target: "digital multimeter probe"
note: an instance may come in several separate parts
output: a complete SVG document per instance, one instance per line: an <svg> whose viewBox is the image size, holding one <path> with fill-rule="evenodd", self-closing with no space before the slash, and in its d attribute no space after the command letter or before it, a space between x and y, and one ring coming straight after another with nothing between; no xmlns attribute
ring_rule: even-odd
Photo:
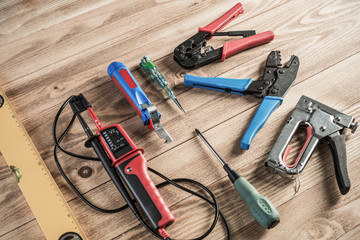
<svg viewBox="0 0 360 240"><path fill-rule="evenodd" d="M109 213L119 212L127 207L129 207L137 218L149 232L158 238L163 239L170 239L164 228L173 222L174 218L157 189L159 187L169 184L173 185L202 199L211 205L215 210L215 216L211 226L205 233L196 239L203 239L210 234L216 225L219 216L221 217L225 225L228 237L230 240L230 232L226 221L218 207L216 199L210 190L203 185L191 179L182 178L170 180L160 173L151 168L147 168L147 163L142 154L144 150L137 148L123 128L118 124L103 127L101 123L93 111L90 105L84 96L81 94L77 96L71 96L62 106L59 110L55 118L53 126L53 135L55 143L54 156L56 164L60 172L67 182L75 192L87 205L100 212ZM115 209L103 209L89 202L77 189L66 175L61 166L57 156L57 148L71 156L83 159L101 161L106 171L117 188L128 205ZM60 143L68 132L77 117L88 138L84 146L93 148L96 154L100 158L94 158L76 154L68 151L61 146ZM67 104L70 104L74 114L69 124L58 139L56 132L57 123L61 113ZM180 185L176 182L189 182L206 191L210 196L212 200ZM87 110L99 131L94 135L80 113ZM155 186L147 173L147 169L167 181ZM148 226L143 219L133 201L138 202L149 221L152 227ZM132 199L126 187L129 189L134 198Z"/></svg>

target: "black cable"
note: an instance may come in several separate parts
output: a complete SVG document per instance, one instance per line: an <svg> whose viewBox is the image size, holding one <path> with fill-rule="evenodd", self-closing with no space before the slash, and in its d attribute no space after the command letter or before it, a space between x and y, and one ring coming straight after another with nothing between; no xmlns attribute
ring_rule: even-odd
<svg viewBox="0 0 360 240"><path fill-rule="evenodd" d="M203 234L199 237L192 240L199 240L203 239L210 234L215 227L219 216L220 216L224 223L228 238L230 240L230 232L228 224L225 218L220 210L219 210L217 201L214 195L207 187L200 183L194 180L185 178L170 179L165 176L157 171L149 167L149 171L157 175L166 181L155 186L159 188L170 184L199 198L205 201L211 205L215 210L215 215L212 224L208 230ZM99 207L93 204L83 196L70 180L65 173L62 168L57 156L57 149L59 149L66 154L80 159L96 161L101 161L97 158L81 155L65 150L60 144L72 126L76 117L74 113L71 120L64 131L58 139L56 133L56 129L58 120L62 112L66 106L71 100L73 96L71 96L63 103L55 117L53 125L53 136L55 144L54 149L54 158L59 171L69 185L78 196L83 201L89 206L95 210L104 213L114 213L119 212L127 208L129 206L127 204L119 208L110 210ZM213 202L206 197L176 183L179 182L187 182L195 185L204 190L209 194L213 201ZM163 239L163 237L148 226L144 221L140 215L138 219L144 226L144 227L156 237ZM171 240L169 237L165 240Z"/></svg>
<svg viewBox="0 0 360 240"><path fill-rule="evenodd" d="M74 154L65 150L65 149L60 146L60 143L66 135L70 129L76 117L74 113L71 120L64 131L59 138L60 139L57 139L56 134L56 127L58 119L61 113L72 97L71 97L67 99L59 110L59 111L55 118L53 126L53 134L54 140L56 144L54 148L54 156L55 162L61 174L66 181L73 190L80 198L83 201L89 206L95 210L105 213L114 213L119 212L122 210L126 209L127 207L126 205L122 207L115 209L109 209L111 210L101 208L95 205L85 198L73 184L67 176L63 170L57 156L57 150L58 148L62 151L67 154L71 156L76 156L81 158L82 159L90 160L90 159L90 157ZM95 159L95 161L100 161L96 159ZM94 158L91 159L92 160L94 160Z"/></svg>
<svg viewBox="0 0 360 240"><path fill-rule="evenodd" d="M65 101L58 111L55 117L53 124L53 138L56 145L60 150L69 155L73 157L80 158L80 159L96 161L100 161L98 158L90 157L77 154L70 152L65 149L59 144L60 142L61 141L57 141L56 132L57 123L61 113L66 106L74 96L72 95ZM72 123L68 125L71 129ZM65 133L64 131L65 135L63 136L65 136L67 132Z"/></svg>

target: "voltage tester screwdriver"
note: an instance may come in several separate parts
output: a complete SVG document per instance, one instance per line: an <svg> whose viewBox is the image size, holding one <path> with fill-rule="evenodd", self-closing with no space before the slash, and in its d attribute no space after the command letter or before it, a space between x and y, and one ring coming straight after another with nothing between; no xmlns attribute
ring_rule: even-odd
<svg viewBox="0 0 360 240"><path fill-rule="evenodd" d="M251 214L260 225L268 229L275 227L280 221L280 216L277 210L267 198L259 194L257 190L244 178L242 177L225 162L208 142L198 129L195 129L195 131L220 162L227 173L235 188L240 196L246 203Z"/></svg>
<svg viewBox="0 0 360 240"><path fill-rule="evenodd" d="M167 81L164 77L156 67L149 57L145 56L141 59L140 66L148 78L156 85L161 89L163 89L166 93L175 103L179 108L181 110L186 114L186 112L185 111L176 97L173 91L170 87Z"/></svg>

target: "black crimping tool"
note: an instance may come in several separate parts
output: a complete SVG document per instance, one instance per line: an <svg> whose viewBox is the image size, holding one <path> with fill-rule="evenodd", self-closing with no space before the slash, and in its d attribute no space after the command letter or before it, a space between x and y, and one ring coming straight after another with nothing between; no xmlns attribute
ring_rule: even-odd
<svg viewBox="0 0 360 240"><path fill-rule="evenodd" d="M232 20L244 12L242 4L238 3L221 17L213 22L204 27L200 27L197 34L196 34L175 48L174 53L174 60L182 67L186 69L191 69L203 66L217 59L221 59L222 62L228 57L245 50L256 46L270 42L274 39L274 34L272 31L268 31L258 34L254 30L244 31L240 31L218 32L222 29ZM224 46L215 50L212 46L206 46L208 40L214 36L241 36L244 38L222 44Z"/></svg>
<svg viewBox="0 0 360 240"><path fill-rule="evenodd" d="M265 166L272 172L277 173L283 176L292 175L298 175L302 172L310 158L320 140L327 142L331 150L333 159L336 177L341 194L344 195L350 190L350 181L347 170L347 163L345 137L342 133L347 128L351 129L353 134L356 131L358 124L353 117L345 114L306 96L302 96L297 104L295 109L292 113L274 145L265 162ZM286 163L286 159L291 149L289 144L296 131L301 126L306 127L307 136L305 143L293 164ZM295 191L297 192L300 186L298 186Z"/></svg>

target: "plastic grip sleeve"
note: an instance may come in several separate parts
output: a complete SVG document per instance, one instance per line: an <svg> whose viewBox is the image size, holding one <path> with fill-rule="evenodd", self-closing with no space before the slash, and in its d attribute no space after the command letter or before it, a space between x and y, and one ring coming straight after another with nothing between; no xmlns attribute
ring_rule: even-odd
<svg viewBox="0 0 360 240"><path fill-rule="evenodd" d="M152 105L152 104L133 76L127 67L122 63L116 62L112 62L109 66L107 70L108 74L119 89L142 120L144 125L148 125L149 123L150 116L147 110L140 106L144 104Z"/></svg>
<svg viewBox="0 0 360 240"><path fill-rule="evenodd" d="M244 178L240 177L234 182L234 186L240 196L247 204L249 210L251 214L260 225L268 229L274 227L280 220L280 216L277 210L269 200L265 197L259 194L257 190Z"/></svg>
<svg viewBox="0 0 360 240"><path fill-rule="evenodd" d="M338 136L330 137L328 138L329 146L330 147L333 159L337 182L341 193L343 195L347 194L349 192L351 184L347 169L347 158L346 153L345 136L343 135L336 135Z"/></svg>
<svg viewBox="0 0 360 240"><path fill-rule="evenodd" d="M204 27L200 27L199 30L199 31L208 32L212 34L217 31L219 31L223 28L230 22L240 14L241 14L244 12L243 7L241 3L238 3L227 12L219 18L211 23Z"/></svg>
<svg viewBox="0 0 360 240"><path fill-rule="evenodd" d="M184 84L185 86L194 87L212 90L224 92L229 92L238 94L242 95L242 92L244 92L252 82L253 80L252 78L246 79L237 79L210 77L200 77L187 74L186 74L184 78Z"/></svg>
<svg viewBox="0 0 360 240"><path fill-rule="evenodd" d="M240 145L240 147L246 150L248 150L253 139L258 131L260 130L276 107L280 105L282 103L283 99L284 98L279 97L269 96L265 96L254 117L251 122L242 139Z"/></svg>
<svg viewBox="0 0 360 240"><path fill-rule="evenodd" d="M228 57L245 50L253 47L267 43L273 40L275 36L273 32L271 31L267 31L262 33L254 35L244 38L229 42L223 44L223 50L222 57L221 61L223 61Z"/></svg>
<svg viewBox="0 0 360 240"><path fill-rule="evenodd" d="M154 229L162 228L167 226L174 222L175 219L159 192L154 183L149 176L147 166L147 162L143 155L139 152L136 154L131 156L126 160L123 161L115 167L131 192L151 223Z"/></svg>

